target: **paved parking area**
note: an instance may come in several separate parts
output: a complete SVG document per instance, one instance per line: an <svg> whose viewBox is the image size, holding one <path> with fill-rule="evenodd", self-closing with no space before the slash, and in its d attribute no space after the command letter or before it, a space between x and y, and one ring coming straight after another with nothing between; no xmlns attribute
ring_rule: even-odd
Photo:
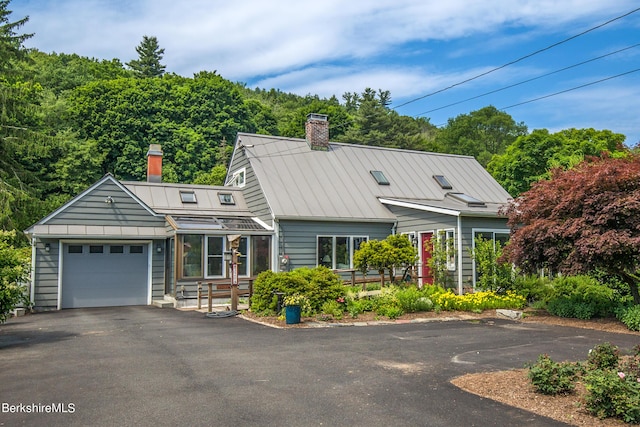
<svg viewBox="0 0 640 427"><path fill-rule="evenodd" d="M638 336L542 325L516 323L504 320L460 321L357 327L275 329L238 318L211 319L198 312L136 307L67 310L15 318L0 327L0 426L26 425L75 426L213 425L218 426L555 426L563 424L463 392L448 383L451 378L465 373L522 367L543 352L558 360L585 359L588 349L605 340L628 350L638 342Z"/></svg>

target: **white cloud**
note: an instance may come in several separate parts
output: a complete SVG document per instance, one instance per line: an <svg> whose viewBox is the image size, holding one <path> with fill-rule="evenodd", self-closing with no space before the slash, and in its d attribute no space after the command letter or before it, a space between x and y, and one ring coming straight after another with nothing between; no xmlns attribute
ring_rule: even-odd
<svg viewBox="0 0 640 427"><path fill-rule="evenodd" d="M544 46L535 43L551 33L553 42L578 33L637 7L636 0L616 0L609 2L598 0L503 0L481 1L457 0L325 0L321 2L302 2L298 0L238 0L234 2L215 0L14 0L10 5L15 20L29 14L31 20L22 30L37 33L27 44L47 52L56 51L106 59L118 58L124 63L136 57L135 49L144 35L156 36L165 52L164 61L168 71L187 76L199 71L216 71L227 79L265 88L273 87L288 92L340 97L344 92L360 92L367 88L390 90L395 103L412 99L461 81ZM611 110L599 110L596 88L579 92L586 97L580 104L562 104L571 97L567 95L512 110L515 116L522 112L524 122L540 120L540 127L562 126L562 117L572 118L570 123L597 123L611 111L618 111L620 120L613 121L631 132L636 121L628 116L639 108L627 93L617 93L620 99L612 103ZM549 62L525 62L482 78L450 91L441 98L415 103L415 114L524 79L537 70L558 68L550 57L545 57ZM505 98L491 98L443 112L438 121L489 103L499 107L552 90L552 85L524 94L505 93ZM624 25L640 27L640 19L634 15L606 28ZM628 111L617 107L630 103ZM602 33L593 32L593 41ZM400 114L412 114L403 108ZM624 38L616 45L625 46Z"/></svg>
<svg viewBox="0 0 640 427"><path fill-rule="evenodd" d="M596 1L510 1L472 2L460 0L438 1L407 0L390 2L384 0L344 2L340 0L328 0L310 3L293 0L264 1L260 0L218 1L178 1L171 0L119 1L77 0L49 1L29 2L31 21L26 30L37 32L33 44L41 50L83 54L90 57L119 58L125 62L135 56L134 48L145 34L157 36L166 53L165 58L169 70L186 75L213 67L232 79L242 79L256 75L267 75L322 62L379 55L401 44L413 41L442 40L495 32L503 25L523 25L549 28L606 10L611 10L611 5ZM12 7L19 13L22 7Z"/></svg>

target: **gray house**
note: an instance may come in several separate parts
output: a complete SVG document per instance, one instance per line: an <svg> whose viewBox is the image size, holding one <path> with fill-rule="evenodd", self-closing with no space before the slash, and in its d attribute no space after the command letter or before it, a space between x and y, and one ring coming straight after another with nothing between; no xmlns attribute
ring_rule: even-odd
<svg viewBox="0 0 640 427"><path fill-rule="evenodd" d="M153 145L149 152L149 173L147 182L120 182L108 174L85 191L25 231L32 241L32 273L31 298L37 311L67 308L133 305L143 305L179 295L195 296L197 281L228 281L229 272L223 257L229 243L227 236L241 235L239 276L241 280L271 267L271 229L250 213L241 191L236 188L161 183L161 150Z"/></svg>
<svg viewBox="0 0 640 427"><path fill-rule="evenodd" d="M505 220L498 211L510 196L472 157L440 154L329 142L328 117L311 114L306 124L306 140L239 133L224 187L162 183L162 153L159 146L150 146L147 182L119 182L110 173L79 195L25 231L32 241L32 275L31 298L37 310L85 307L150 304L154 301L195 296L198 281L229 283L230 273L225 259L231 238L240 235L239 279L242 285L264 270L278 271L322 265L343 272L353 269L353 254L363 242L373 239L381 240L392 234L406 234L419 251L417 275L421 284L432 283L428 262L434 240L444 245L451 287L461 293L475 284L475 268L469 253L476 236L503 241L510 235Z"/></svg>
<svg viewBox="0 0 640 427"><path fill-rule="evenodd" d="M508 202L510 196L473 157L413 151L329 142L329 123L325 115L309 115L306 125L306 139L286 138L242 133L238 134L225 184L242 189L249 210L274 232L273 253L277 255L276 270L323 265L336 270L353 269L353 253L362 242L372 239L381 240L391 234L406 234L418 249L419 257L417 275L422 285L433 281L428 265L432 242L437 239L446 243L447 264L451 286L460 293L475 285L475 268L469 249L473 247L475 236L506 242L510 233L505 218L499 215L499 208Z"/></svg>

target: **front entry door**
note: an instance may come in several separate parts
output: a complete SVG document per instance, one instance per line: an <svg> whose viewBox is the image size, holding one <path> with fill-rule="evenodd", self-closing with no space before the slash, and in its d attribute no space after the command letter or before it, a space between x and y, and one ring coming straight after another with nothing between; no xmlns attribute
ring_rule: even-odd
<svg viewBox="0 0 640 427"><path fill-rule="evenodd" d="M433 285L434 279L432 272L429 266L429 261L432 255L432 242L431 240L433 236L433 232L426 232L421 234L421 264L422 262L421 272L420 283L424 285L425 284Z"/></svg>

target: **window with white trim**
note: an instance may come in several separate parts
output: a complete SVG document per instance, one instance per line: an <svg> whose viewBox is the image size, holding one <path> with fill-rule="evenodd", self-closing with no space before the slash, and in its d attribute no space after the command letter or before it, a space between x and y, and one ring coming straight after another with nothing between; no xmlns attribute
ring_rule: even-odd
<svg viewBox="0 0 640 427"><path fill-rule="evenodd" d="M230 185L240 187L244 187L246 184L246 168L243 168L236 171L232 174L232 178L230 182Z"/></svg>
<svg viewBox="0 0 640 427"><path fill-rule="evenodd" d="M455 229L447 229L443 230L438 230L438 237L439 243L443 251L446 255L446 262L447 270L452 271L456 271L456 252Z"/></svg>
<svg viewBox="0 0 640 427"><path fill-rule="evenodd" d="M494 250L497 241L503 249L509 240L510 236L510 230L506 229L473 229L473 246L475 251L476 243L477 239L491 240L493 242ZM476 268L476 264L474 259L473 264L473 272L474 286L479 277Z"/></svg>
<svg viewBox="0 0 640 427"><path fill-rule="evenodd" d="M222 205L235 205L235 202L232 193L227 193L219 192L218 195L219 200Z"/></svg>
<svg viewBox="0 0 640 427"><path fill-rule="evenodd" d="M229 273L225 264L224 257L224 251L232 251L228 242L226 236L207 236L206 241L206 278L224 278L229 277ZM248 260L248 252L249 250L247 237L241 237L238 252L238 276L247 276L249 271Z"/></svg>
<svg viewBox="0 0 640 427"><path fill-rule="evenodd" d="M349 269L353 268L353 255L355 251L359 249L362 243L368 241L368 236L317 236L317 266L325 266L332 269Z"/></svg>
<svg viewBox="0 0 640 427"><path fill-rule="evenodd" d="M180 243L178 247L178 256L182 266L177 279L206 278L210 279L217 278L230 278L230 273L227 262L224 258L225 252L232 251L226 235L180 235ZM238 252L238 276L248 278L250 274L254 276L270 268L271 238L267 236L241 236Z"/></svg>

